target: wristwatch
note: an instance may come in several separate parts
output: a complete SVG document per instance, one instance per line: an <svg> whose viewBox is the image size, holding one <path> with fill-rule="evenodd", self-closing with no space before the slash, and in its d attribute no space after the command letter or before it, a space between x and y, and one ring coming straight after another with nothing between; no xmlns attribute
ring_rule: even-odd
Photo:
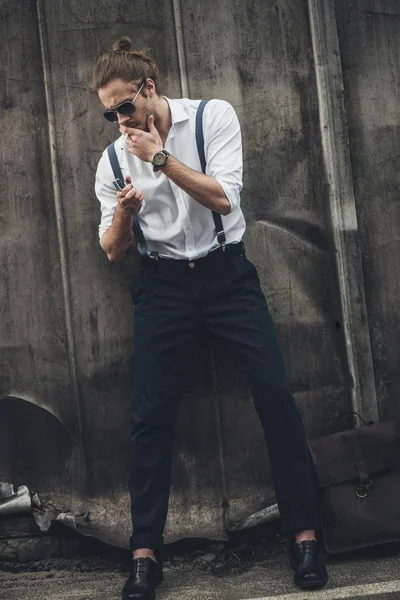
<svg viewBox="0 0 400 600"><path fill-rule="evenodd" d="M166 164L167 160L170 155L171 154L164 149L163 150L155 153L151 161L154 167L154 171L157 171L161 169Z"/></svg>

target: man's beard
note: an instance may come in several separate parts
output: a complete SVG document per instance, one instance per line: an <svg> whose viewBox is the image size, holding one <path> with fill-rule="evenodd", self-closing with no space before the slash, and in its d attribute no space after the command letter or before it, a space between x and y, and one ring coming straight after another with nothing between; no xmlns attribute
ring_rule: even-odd
<svg viewBox="0 0 400 600"><path fill-rule="evenodd" d="M154 116L154 122L156 129L159 122L159 117L156 111L152 110L147 112L145 117L144 117L143 121L138 122L133 119L126 124L127 127L138 129L147 132L149 132L148 121L149 116Z"/></svg>

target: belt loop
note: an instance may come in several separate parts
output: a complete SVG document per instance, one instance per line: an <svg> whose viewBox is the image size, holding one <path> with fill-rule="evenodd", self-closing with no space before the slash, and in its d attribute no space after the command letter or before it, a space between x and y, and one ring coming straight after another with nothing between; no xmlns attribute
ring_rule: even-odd
<svg viewBox="0 0 400 600"><path fill-rule="evenodd" d="M154 264L154 268L156 272L158 270L159 254L158 252L152 251L149 254L149 258L152 262Z"/></svg>

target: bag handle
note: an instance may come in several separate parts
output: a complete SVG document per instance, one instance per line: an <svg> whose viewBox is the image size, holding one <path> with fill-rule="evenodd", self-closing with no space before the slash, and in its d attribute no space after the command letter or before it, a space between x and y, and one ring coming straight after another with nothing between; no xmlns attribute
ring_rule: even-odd
<svg viewBox="0 0 400 600"><path fill-rule="evenodd" d="M358 417L358 418L363 424L365 426L373 423L373 421L369 421L368 424L358 412L351 410L345 410L337 417L333 425L332 426L332 430L335 430L337 424L342 417L347 414L351 414Z"/></svg>

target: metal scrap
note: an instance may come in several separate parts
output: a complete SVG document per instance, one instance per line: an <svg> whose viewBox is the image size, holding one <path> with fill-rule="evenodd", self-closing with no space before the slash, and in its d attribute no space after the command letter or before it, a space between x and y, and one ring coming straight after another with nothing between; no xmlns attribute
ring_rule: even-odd
<svg viewBox="0 0 400 600"><path fill-rule="evenodd" d="M231 526L229 529L230 532L239 531L247 529L258 526L262 524L269 523L275 520L280 518L280 514L279 509L277 504L274 504L259 511L245 518Z"/></svg>
<svg viewBox="0 0 400 600"><path fill-rule="evenodd" d="M27 486L22 486L15 492L14 487L11 483L5 482L0 482L0 515L7 515L27 512L31 512L39 528L42 532L46 532L50 529L52 521L58 521L68 527L85 535L92 535L89 514L83 513L76 515L57 508L50 503L44 504L40 499L37 492L30 492Z"/></svg>
<svg viewBox="0 0 400 600"><path fill-rule="evenodd" d="M89 514L83 513L76 515L57 508L50 503L41 503L40 508L34 507L32 511L36 522L42 532L47 532L50 528L53 521L57 521L70 528L86 536L93 536L92 528L92 524L90 521Z"/></svg>
<svg viewBox="0 0 400 600"><path fill-rule="evenodd" d="M3 483L2 481L0 499L0 515L22 513L31 511L31 498L28 487L24 486L19 487L16 493L14 492L14 488L11 484Z"/></svg>
<svg viewBox="0 0 400 600"><path fill-rule="evenodd" d="M7 499L11 497L15 494L13 485L7 482L4 482L0 481L0 500L3 499Z"/></svg>

